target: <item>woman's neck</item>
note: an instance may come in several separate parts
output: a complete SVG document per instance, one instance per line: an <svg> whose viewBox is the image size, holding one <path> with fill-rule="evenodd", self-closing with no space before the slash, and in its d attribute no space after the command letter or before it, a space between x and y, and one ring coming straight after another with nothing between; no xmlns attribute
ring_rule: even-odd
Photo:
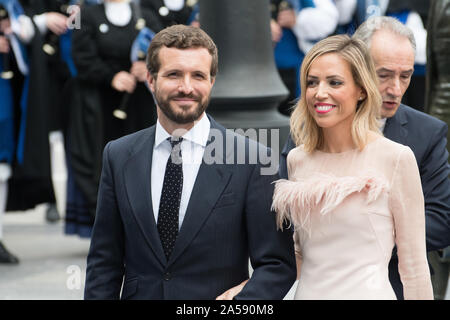
<svg viewBox="0 0 450 320"><path fill-rule="evenodd" d="M333 130L323 130L324 138L324 142L322 148L320 148L320 151L331 153L340 153L344 152L358 148L358 147L353 140L350 130L346 132L333 132ZM373 131L368 131L366 138L366 144L370 143L375 140L381 137L381 134Z"/></svg>
<svg viewBox="0 0 450 320"><path fill-rule="evenodd" d="M329 153L339 153L351 150L357 148L354 142L350 131L346 132L341 132L343 131L336 132L336 130L328 129L323 130L323 138L324 136L323 145L321 151Z"/></svg>

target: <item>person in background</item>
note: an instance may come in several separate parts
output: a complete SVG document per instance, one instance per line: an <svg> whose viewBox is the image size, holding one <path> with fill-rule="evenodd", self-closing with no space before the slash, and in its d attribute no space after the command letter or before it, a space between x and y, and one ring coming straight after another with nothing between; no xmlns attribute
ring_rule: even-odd
<svg viewBox="0 0 450 320"><path fill-rule="evenodd" d="M50 149L51 175L56 179L55 164L55 153L54 151L58 144L63 148L63 140L62 135L63 129L63 113L64 109L63 94L63 88L70 76L69 70L62 58L61 38L71 31L68 30L69 25L67 8L69 4L69 0L20 0L24 8L26 14L31 17L43 42L42 49L44 58L42 62L46 68L46 74L42 77L42 81L45 81L48 89L48 114L47 119L49 135ZM55 202L64 200L56 197L56 186L63 182L53 179L52 187L53 199L48 205L45 216L48 222L53 223L60 219L60 213Z"/></svg>
<svg viewBox="0 0 450 320"><path fill-rule="evenodd" d="M271 14L272 16L270 24L276 65L281 78L289 91L289 96L278 107L279 111L285 115L290 115L296 98L300 96L299 73L300 68L304 55L314 43L333 33L337 25L337 20L338 14L333 1L325 0L282 0L271 0Z"/></svg>
<svg viewBox="0 0 450 320"><path fill-rule="evenodd" d="M403 96L402 103L420 111L424 111L425 103L425 79L427 64L426 48L427 46L427 31L422 16L414 10L418 8L416 8L410 4L404 3L403 7L399 5L394 6L392 3L397 2L391 0L386 10L386 16L394 17L407 26L413 32L416 43L414 71L408 89Z"/></svg>
<svg viewBox="0 0 450 320"><path fill-rule="evenodd" d="M416 1L388 0L371 0L367 1L347 0L336 0L335 2L339 12L339 25L336 31L337 34L347 34L351 36L360 25L370 17L381 16L390 16L397 19L411 29L414 35L416 43L416 50L414 72L411 78L409 89L403 96L403 103L412 107L419 111L423 111L424 103L426 60L426 44L427 32L424 26L423 19L427 17L417 12L423 13L425 2L420 4Z"/></svg>
<svg viewBox="0 0 450 320"><path fill-rule="evenodd" d="M36 17L29 12L27 6L23 7L21 2L14 0L2 0L3 10L7 14L1 18L2 68L9 68L10 76L2 78L2 96L0 108L3 114L2 129L1 163L0 194L0 216L5 210L14 211L32 209L39 203L55 203L50 171L49 128L48 124L49 110L49 89L47 85L46 76L48 72L43 51L43 41L40 33L33 22ZM5 247L1 245L0 260L5 263L18 263L19 259L10 253ZM51 18L44 23L51 26Z"/></svg>
<svg viewBox="0 0 450 320"><path fill-rule="evenodd" d="M11 175L11 164L13 160L15 151L14 136L14 108L13 93L10 79L14 76L11 64L11 47L9 37L11 37L11 31L9 18L9 14L5 7L7 3L0 3L0 69L1 73L0 82L0 96L2 97L0 101L0 193L0 263L5 264L16 264L20 261L16 256L7 249L3 242L3 227L2 220L6 209L6 205L8 190L8 181Z"/></svg>

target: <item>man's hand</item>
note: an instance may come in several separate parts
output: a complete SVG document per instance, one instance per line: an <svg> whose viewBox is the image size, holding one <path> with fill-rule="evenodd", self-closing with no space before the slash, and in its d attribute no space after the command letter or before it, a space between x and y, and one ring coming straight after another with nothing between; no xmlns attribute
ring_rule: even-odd
<svg viewBox="0 0 450 320"><path fill-rule="evenodd" d="M60 13L56 12L50 12L46 13L46 24L47 28L57 35L60 35L66 32L67 28L67 17L64 15Z"/></svg>
<svg viewBox="0 0 450 320"><path fill-rule="evenodd" d="M228 290L216 298L216 300L232 300L235 296L241 292L245 285L248 281L248 279L247 279L240 284Z"/></svg>
<svg viewBox="0 0 450 320"><path fill-rule="evenodd" d="M8 39L4 36L0 36L0 53L7 54L5 53L9 53L10 49L9 43Z"/></svg>
<svg viewBox="0 0 450 320"><path fill-rule="evenodd" d="M137 62L133 62L130 72L130 73L136 77L137 81L141 82L145 82L146 80L147 74L147 70L146 63L143 61L135 61Z"/></svg>
<svg viewBox="0 0 450 320"><path fill-rule="evenodd" d="M125 92L131 93L134 91L136 84L136 79L134 75L125 71L121 71L116 74L115 75L112 80L111 85L114 89L120 92L127 91Z"/></svg>

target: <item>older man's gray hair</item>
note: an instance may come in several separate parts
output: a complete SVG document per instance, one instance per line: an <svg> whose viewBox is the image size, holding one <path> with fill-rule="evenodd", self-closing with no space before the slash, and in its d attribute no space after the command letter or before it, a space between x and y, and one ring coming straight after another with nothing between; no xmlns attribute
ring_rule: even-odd
<svg viewBox="0 0 450 320"><path fill-rule="evenodd" d="M395 34L408 38L411 44L414 51L416 51L416 44L413 32L408 27L403 24L398 20L392 17L382 16L378 16L374 17L371 17L358 27L356 31L352 37L357 38L365 42L370 49L371 41L372 37L375 32L379 30L386 30L390 31Z"/></svg>

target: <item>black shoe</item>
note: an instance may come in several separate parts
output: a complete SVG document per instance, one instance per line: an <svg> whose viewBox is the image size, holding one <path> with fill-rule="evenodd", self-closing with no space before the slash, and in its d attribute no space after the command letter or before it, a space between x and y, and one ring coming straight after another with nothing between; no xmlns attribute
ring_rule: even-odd
<svg viewBox="0 0 450 320"><path fill-rule="evenodd" d="M51 223L53 223L59 220L60 218L60 216L57 209L55 204L50 204L46 212L46 220Z"/></svg>
<svg viewBox="0 0 450 320"><path fill-rule="evenodd" d="M4 246L2 242L0 240L0 263L11 264L17 264L19 263L19 259L8 251Z"/></svg>

